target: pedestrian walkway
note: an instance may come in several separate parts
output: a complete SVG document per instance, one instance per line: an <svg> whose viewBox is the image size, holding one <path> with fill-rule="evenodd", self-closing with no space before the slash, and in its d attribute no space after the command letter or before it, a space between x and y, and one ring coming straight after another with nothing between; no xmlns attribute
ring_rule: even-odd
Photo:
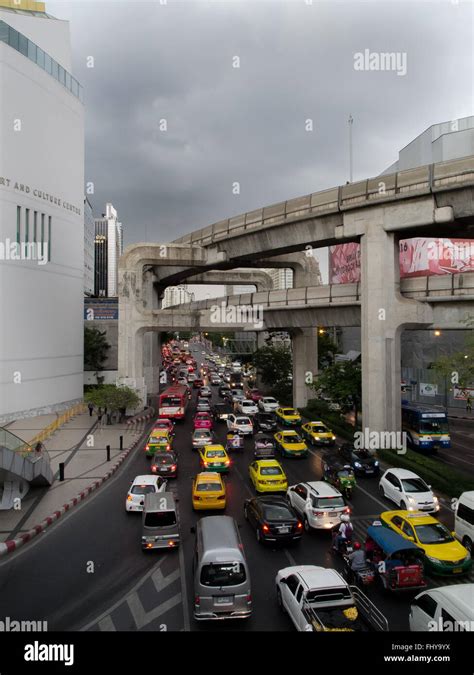
<svg viewBox="0 0 474 675"><path fill-rule="evenodd" d="M99 422L96 414L91 417L87 411L72 418L44 441L43 445L49 456L55 480L50 488L31 488L17 507L6 511L0 511L0 542L12 539L30 530L57 511L96 481L104 478L125 451L133 446L141 436L145 427L144 423L132 426L124 424L107 425L105 417ZM8 425L8 430L28 442L35 438L42 429L50 425L55 419L56 415L45 415L32 418L18 420ZM64 463L64 481L59 480L60 464ZM107 459L107 446L110 446L110 460ZM122 437L122 450L120 438Z"/></svg>
<svg viewBox="0 0 474 675"><path fill-rule="evenodd" d="M466 411L465 407L448 407L447 410L448 418L468 420L474 421L474 411L468 412Z"/></svg>

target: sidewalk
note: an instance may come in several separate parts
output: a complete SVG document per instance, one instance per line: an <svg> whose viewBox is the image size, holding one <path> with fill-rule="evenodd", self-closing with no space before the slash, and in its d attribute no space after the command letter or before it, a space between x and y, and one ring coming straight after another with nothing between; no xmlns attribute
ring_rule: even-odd
<svg viewBox="0 0 474 675"><path fill-rule="evenodd" d="M448 407L447 412L448 418L467 420L474 421L474 412L466 412L465 407Z"/></svg>
<svg viewBox="0 0 474 675"><path fill-rule="evenodd" d="M138 442L145 428L145 422L133 427L122 424L106 425L104 417L99 425L96 414L90 417L88 412L72 418L43 443L49 455L55 479L49 488L31 488L22 501L21 508L17 510L0 511L0 543L28 532L61 509L68 510L74 505L73 500L80 501L112 474L127 455ZM55 419L56 415L46 415L16 421L8 425L8 430L28 442ZM62 461L65 465L65 481L59 482L59 465ZM110 461L107 461L106 445L110 445ZM120 450L120 436L123 436L123 450Z"/></svg>

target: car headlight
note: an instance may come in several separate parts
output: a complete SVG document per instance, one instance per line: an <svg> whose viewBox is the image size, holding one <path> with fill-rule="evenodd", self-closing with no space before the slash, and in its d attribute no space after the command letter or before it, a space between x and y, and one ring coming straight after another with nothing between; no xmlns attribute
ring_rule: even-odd
<svg viewBox="0 0 474 675"><path fill-rule="evenodd" d="M362 464L358 462L355 462L354 465L356 468L361 468L362 466Z"/></svg>
<svg viewBox="0 0 474 675"><path fill-rule="evenodd" d="M379 466L379 462L377 461L375 461L374 464L374 466L378 467Z"/></svg>
<svg viewBox="0 0 474 675"><path fill-rule="evenodd" d="M336 436L333 435L331 438L332 440L336 440Z"/></svg>
<svg viewBox="0 0 474 675"><path fill-rule="evenodd" d="M319 441L320 439L320 437L318 436L314 436L314 440Z"/></svg>
<svg viewBox="0 0 474 675"><path fill-rule="evenodd" d="M426 555L426 558L431 562L434 564L441 564L442 561L434 557Z"/></svg>
<svg viewBox="0 0 474 675"><path fill-rule="evenodd" d="M413 504L414 502L415 504L415 499L412 497L408 496L407 499L409 502Z"/></svg>
<svg viewBox="0 0 474 675"><path fill-rule="evenodd" d="M438 497L434 495L433 496L433 501L434 503L438 503L439 501Z"/></svg>

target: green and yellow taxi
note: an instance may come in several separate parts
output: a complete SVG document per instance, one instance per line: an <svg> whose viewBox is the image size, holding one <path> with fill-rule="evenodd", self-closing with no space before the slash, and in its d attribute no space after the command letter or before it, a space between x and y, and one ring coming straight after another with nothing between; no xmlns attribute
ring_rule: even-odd
<svg viewBox="0 0 474 675"><path fill-rule="evenodd" d="M256 460L249 465L249 477L255 488L258 493L286 492L288 485L287 478L280 463L276 460Z"/></svg>
<svg viewBox="0 0 474 675"><path fill-rule="evenodd" d="M302 425L301 429L303 437L310 443L313 445L318 445L322 446L324 445L331 446L335 445L336 437L332 431L321 421L311 421Z"/></svg>
<svg viewBox="0 0 474 675"><path fill-rule="evenodd" d="M427 569L434 574L446 576L454 576L468 573L472 566L472 561L469 551L457 541L448 528L432 516L421 512L415 512L404 510L395 510L382 513L380 517L383 525L391 529L413 543L425 553Z"/></svg>
<svg viewBox="0 0 474 675"><path fill-rule="evenodd" d="M226 490L221 475L216 472L206 471L196 475L193 480L192 493L192 504L194 510L223 510L226 506Z"/></svg>
<svg viewBox="0 0 474 675"><path fill-rule="evenodd" d="M155 429L149 437L147 442L145 446L145 452L147 457L153 457L157 451L171 451L172 447L172 437L170 433L165 429Z"/></svg>
<svg viewBox="0 0 474 675"><path fill-rule="evenodd" d="M199 450L200 460L200 464L203 471L209 471L223 473L228 472L231 464L230 458L222 445L218 444L211 444L213 445L208 445Z"/></svg>
<svg viewBox="0 0 474 675"><path fill-rule="evenodd" d="M274 434L277 449L280 451L283 457L307 457L309 452L307 445L298 433L294 430L284 430Z"/></svg>
<svg viewBox="0 0 474 675"><path fill-rule="evenodd" d="M302 420L301 416L297 410L293 408L289 407L278 407L276 413L277 421L284 426L295 426L300 425Z"/></svg>

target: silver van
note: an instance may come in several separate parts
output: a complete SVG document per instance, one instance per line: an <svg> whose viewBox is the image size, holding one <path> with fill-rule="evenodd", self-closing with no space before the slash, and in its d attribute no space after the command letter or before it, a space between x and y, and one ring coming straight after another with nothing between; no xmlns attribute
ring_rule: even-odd
<svg viewBox="0 0 474 675"><path fill-rule="evenodd" d="M231 516L218 515L201 518L192 530L196 535L193 563L194 593L194 618L198 620L248 618L252 611L251 589L249 572L236 522Z"/></svg>
<svg viewBox="0 0 474 675"><path fill-rule="evenodd" d="M457 502L455 512L455 526L454 528L456 537L469 552L474 555L473 549L474 535L474 491L470 491L462 493Z"/></svg>
<svg viewBox="0 0 474 675"><path fill-rule="evenodd" d="M163 492L159 493L146 493L144 507L142 514L142 550L159 549L168 549L177 548L180 544L179 521L175 497L171 492Z"/></svg>

